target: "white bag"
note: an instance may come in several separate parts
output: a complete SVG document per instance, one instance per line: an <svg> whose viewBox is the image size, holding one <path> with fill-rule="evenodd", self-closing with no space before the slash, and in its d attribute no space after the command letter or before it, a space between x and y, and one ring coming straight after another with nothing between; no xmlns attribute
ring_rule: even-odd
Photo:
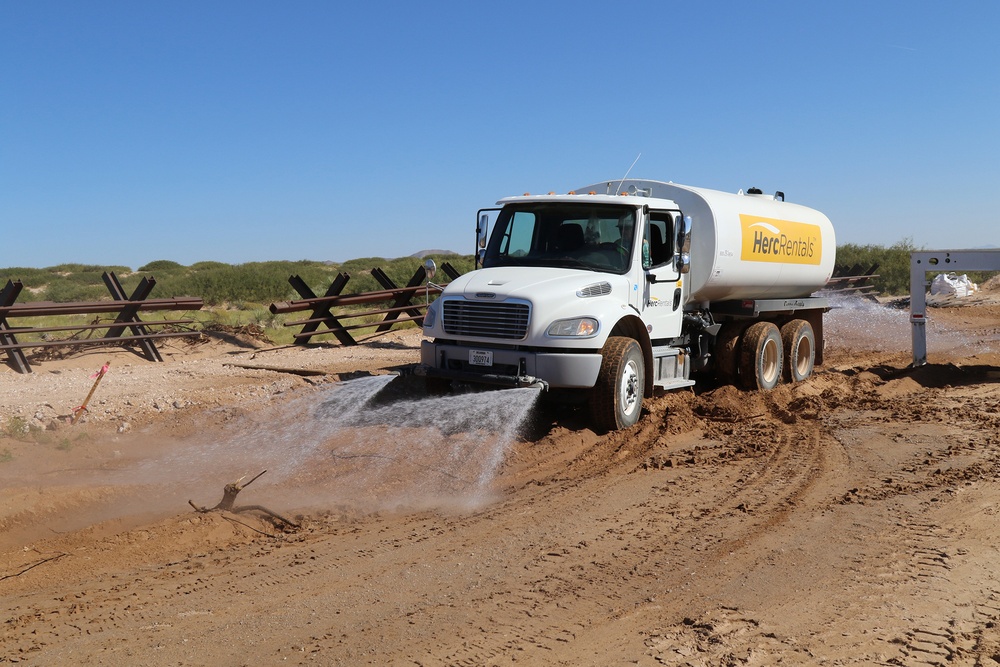
<svg viewBox="0 0 1000 667"><path fill-rule="evenodd" d="M957 297L965 297L978 289L977 286L968 279L967 275L963 274L960 276L954 273L939 274L933 279L930 290L931 295L953 295Z"/></svg>

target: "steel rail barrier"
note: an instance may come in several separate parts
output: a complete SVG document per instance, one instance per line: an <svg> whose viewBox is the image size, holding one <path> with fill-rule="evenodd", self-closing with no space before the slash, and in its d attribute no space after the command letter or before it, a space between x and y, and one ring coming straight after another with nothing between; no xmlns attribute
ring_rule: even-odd
<svg viewBox="0 0 1000 667"><path fill-rule="evenodd" d="M420 266L405 287L399 287L379 268L372 269L372 276L386 289L356 294L342 295L342 291L350 279L348 274L340 272L322 297L317 296L298 275L290 276L289 282L303 298L298 300L271 303L269 309L272 314L282 314L312 310L310 316L304 319L287 322L283 326L303 326L301 331L293 335L296 344L307 345L313 336L332 334L345 346L357 345L357 341L349 332L356 329L375 328L377 332L388 331L394 324L411 321L421 324L426 303L412 302L415 297L440 293L444 285L423 284L427 276L425 268ZM353 306L375 304L389 301L390 306L356 312L344 311L334 314L331 309ZM374 315L385 315L379 322L345 324L341 321L369 317ZM443 263L440 269L453 280L460 276L459 272L450 263Z"/></svg>
<svg viewBox="0 0 1000 667"><path fill-rule="evenodd" d="M21 281L9 280L0 294L0 351L6 352L9 364L20 373L32 372L24 350L30 348L60 347L99 344L138 344L146 358L152 361L163 361L153 340L172 337L200 335L200 331L151 331L149 327L178 326L196 324L194 319L181 319L145 321L138 314L145 311L181 311L200 310L203 306L203 299L192 297L157 299L147 299L157 281L151 277L144 277L131 295L127 296L114 273L105 272L102 277L114 300L106 301L66 303L44 302L14 303L24 287ZM12 326L8 320L17 318L92 314L116 313L115 322L104 324L72 324L36 327L24 326ZM94 331L107 328L105 335L87 339L72 338L60 340L19 341L16 336L48 333Z"/></svg>

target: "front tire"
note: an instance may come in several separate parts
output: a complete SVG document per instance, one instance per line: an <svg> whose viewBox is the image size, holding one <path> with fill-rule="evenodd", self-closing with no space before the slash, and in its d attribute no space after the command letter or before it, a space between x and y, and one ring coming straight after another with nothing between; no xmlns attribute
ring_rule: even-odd
<svg viewBox="0 0 1000 667"><path fill-rule="evenodd" d="M768 391L775 388L782 378L783 355L781 335L776 325L770 322L757 322L748 328L742 338L739 370L741 384L744 389Z"/></svg>
<svg viewBox="0 0 1000 667"><path fill-rule="evenodd" d="M611 431L626 428L637 423L641 413L645 381L643 354L638 342L629 337L610 337L602 349L602 362L597 381L592 391L590 404L595 427L601 431Z"/></svg>

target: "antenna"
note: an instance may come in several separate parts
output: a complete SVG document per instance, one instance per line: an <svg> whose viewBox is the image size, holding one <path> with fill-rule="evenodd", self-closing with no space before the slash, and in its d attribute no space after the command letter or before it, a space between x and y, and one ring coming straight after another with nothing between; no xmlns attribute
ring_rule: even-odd
<svg viewBox="0 0 1000 667"><path fill-rule="evenodd" d="M625 175L621 180L618 187L614 195L618 195L623 184L625 179L627 179L628 175L641 156L641 151L630 166Z"/></svg>

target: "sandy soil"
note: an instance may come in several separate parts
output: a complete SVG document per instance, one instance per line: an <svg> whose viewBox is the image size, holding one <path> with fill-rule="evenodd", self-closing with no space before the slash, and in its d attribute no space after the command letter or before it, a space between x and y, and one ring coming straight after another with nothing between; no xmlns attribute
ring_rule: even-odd
<svg viewBox="0 0 1000 667"><path fill-rule="evenodd" d="M235 339L164 346L165 364L151 363L125 351L98 350L36 364L33 375L0 374L0 467L0 663L106 665L992 665L1000 662L1000 299L986 292L930 310L928 366L911 370L908 312L865 303L848 304L828 316L826 363L809 381L761 395L708 385L647 400L639 425L604 437L590 431L580 410L536 405L533 390L425 398L408 382L385 375L418 359L418 332L391 333L353 348L266 348L260 341ZM295 527L259 511L197 513L221 500L224 484L268 471L241 492L236 504L258 504L294 522ZM65 422L95 382L90 376L109 360L111 364L79 424Z"/></svg>

